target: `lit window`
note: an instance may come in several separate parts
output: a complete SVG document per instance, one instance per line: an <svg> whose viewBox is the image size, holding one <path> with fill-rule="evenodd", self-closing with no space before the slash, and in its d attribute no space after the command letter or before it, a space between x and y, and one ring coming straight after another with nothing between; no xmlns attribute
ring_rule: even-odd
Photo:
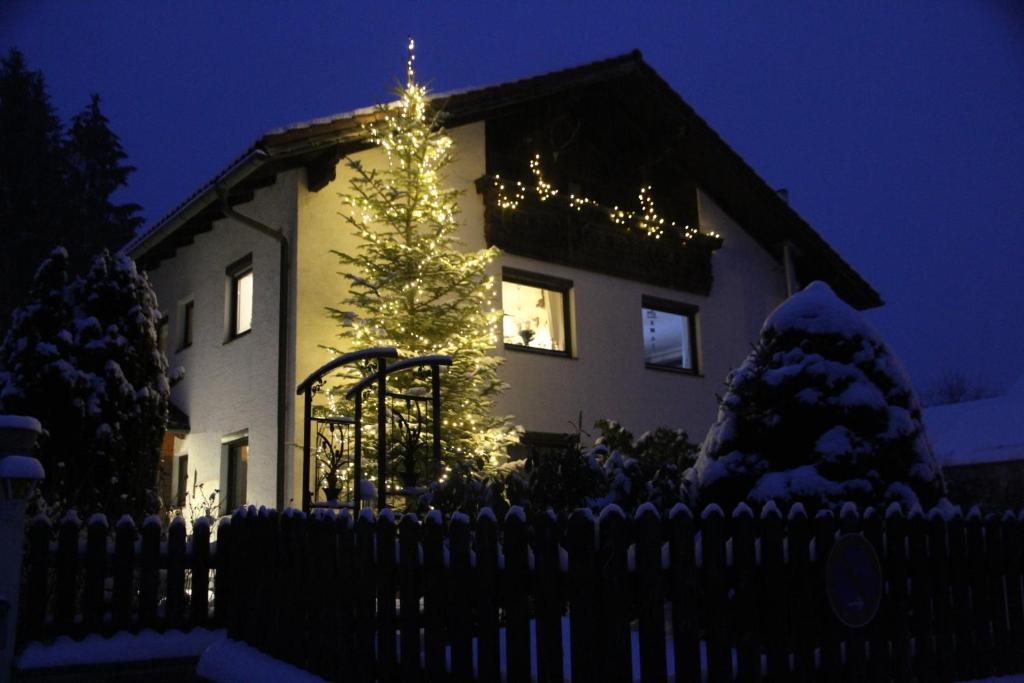
<svg viewBox="0 0 1024 683"><path fill-rule="evenodd" d="M254 282L251 254L228 266L226 273L229 278L229 289L228 294L230 301L227 341L247 333L252 329Z"/></svg>
<svg viewBox="0 0 1024 683"><path fill-rule="evenodd" d="M253 278L253 271L249 271L236 277L234 282L235 308L235 316L234 323L235 334L238 335L251 330L252 322Z"/></svg>
<svg viewBox="0 0 1024 683"><path fill-rule="evenodd" d="M227 472L227 493L226 497L227 509L229 513L241 506L246 504L247 488L247 469L249 453L248 437L244 437L230 442L226 444Z"/></svg>
<svg viewBox="0 0 1024 683"><path fill-rule="evenodd" d="M696 353L696 329L695 320L697 308L685 304L644 297L642 304L642 317L645 364L650 367L669 369L690 372L697 372Z"/></svg>
<svg viewBox="0 0 1024 683"><path fill-rule="evenodd" d="M503 327L503 339L506 347L520 350L527 349L569 355L571 347L568 300L568 294L572 286L571 282L522 272L512 269L504 269L502 287Z"/></svg>

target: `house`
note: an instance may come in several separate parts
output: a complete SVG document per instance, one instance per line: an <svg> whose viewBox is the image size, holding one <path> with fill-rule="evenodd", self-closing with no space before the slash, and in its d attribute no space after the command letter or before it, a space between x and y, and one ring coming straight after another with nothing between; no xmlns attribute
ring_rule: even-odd
<svg viewBox="0 0 1024 683"><path fill-rule="evenodd" d="M923 418L937 458L943 469L950 497L954 503L965 501L982 504L989 510L1020 509L1024 503L1024 426L1021 419L1024 414L1024 375L1003 394L990 398L933 406L923 410Z"/></svg>
<svg viewBox="0 0 1024 683"><path fill-rule="evenodd" d="M601 417L615 419L636 433L661 425L682 427L698 440L714 418L725 376L746 356L766 315L799 285L820 278L859 310L881 305L880 296L660 78L636 51L618 57L505 84L436 96L459 154L448 181L461 190L462 239L470 250L494 244L503 251L492 267L501 282L503 378L511 385L495 406L501 414L513 414L532 440L567 432L581 413L586 426ZM162 329L171 367L185 370L172 395L188 422L173 438L174 478L183 484L186 472L220 489L223 502L285 505L300 500L302 412L294 387L329 358L322 345L338 345L338 329L324 312L344 299L346 285L331 249L354 249L354 238L339 216L338 192L348 186L347 156L373 167L380 154L367 143L362 126L376 114L366 109L271 131L126 248L150 277L168 322ZM628 207L655 200L658 214L690 229L686 238L653 239L625 229L601 211L579 210L564 202L526 202L512 210L494 179L530 181L540 167L551 186L602 205Z"/></svg>

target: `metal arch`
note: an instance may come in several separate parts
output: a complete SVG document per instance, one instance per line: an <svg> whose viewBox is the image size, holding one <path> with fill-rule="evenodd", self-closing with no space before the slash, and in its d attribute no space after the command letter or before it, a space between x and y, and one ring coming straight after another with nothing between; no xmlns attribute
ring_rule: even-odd
<svg viewBox="0 0 1024 683"><path fill-rule="evenodd" d="M397 348L391 347L374 347L344 354L333 359L308 375L297 387L296 394L301 395L316 382L324 376L337 368L356 362L369 359L392 358L398 358Z"/></svg>
<svg viewBox="0 0 1024 683"><path fill-rule="evenodd" d="M427 367L431 368L431 397L415 398L421 401L430 400L432 408L432 455L436 466L440 471L441 461L441 439L440 366L452 366L452 357L447 355L428 355L400 361L391 365L379 367L378 371L360 381L346 392L346 398L354 399L356 420L355 431L355 455L357 486L361 471L362 396L365 389L375 383L377 387L378 408L377 412L378 426L377 451L378 465L378 509L386 508L386 444L383 436L386 431L386 399L389 394L386 389L386 380L389 375L406 370ZM355 503L357 510L360 503L357 496Z"/></svg>
<svg viewBox="0 0 1024 683"><path fill-rule="evenodd" d="M323 377L340 367L364 360L377 360L377 373L385 369L387 360L399 357L395 347L374 347L344 354L323 365L308 376L297 388L296 393L304 396L303 430L303 449L302 510L309 511L312 501L310 488L311 456L312 395L320 389ZM354 502L357 508L359 503L360 469L358 445L356 451L356 476L354 486ZM357 443L359 438L357 428L356 437Z"/></svg>

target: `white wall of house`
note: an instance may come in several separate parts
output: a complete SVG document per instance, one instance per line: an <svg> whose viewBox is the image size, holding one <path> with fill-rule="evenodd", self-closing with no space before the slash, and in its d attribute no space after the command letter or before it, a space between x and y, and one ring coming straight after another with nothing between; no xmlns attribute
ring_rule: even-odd
<svg viewBox="0 0 1024 683"><path fill-rule="evenodd" d="M189 490L194 481L204 484L206 495L219 487L222 500L226 494L222 442L229 434L248 431L249 453L246 503L274 505L276 488L279 256L277 241L231 219L217 220L213 230L197 236L194 243L182 248L149 273L163 313L169 315L169 367L185 369L184 379L172 389L172 400L189 415L191 431L184 439L176 440L178 454L188 453ZM275 185L257 190L254 201L234 207L239 210L291 235L295 225L295 190L300 173L293 171L279 175ZM229 280L224 269L247 254L252 254L254 290L251 332L228 342ZM180 348L182 339L183 305L193 299L193 344L188 348Z"/></svg>
<svg viewBox="0 0 1024 683"><path fill-rule="evenodd" d="M686 429L693 440L700 441L716 415L716 393L721 395L726 374L746 357L766 315L786 297L782 267L706 195L700 194L701 227L721 234L725 245L713 255L714 280L711 295L707 297L508 254L500 256L501 265L573 281L574 358L544 355L507 349L501 375L511 387L497 401L498 412L514 415L527 430L569 433L582 410L583 428L589 431L596 419L613 419L638 435L659 425ZM699 376L645 367L642 331L641 302L644 295L697 306L697 341Z"/></svg>
<svg viewBox="0 0 1024 683"><path fill-rule="evenodd" d="M713 255L714 281L711 295L706 297L502 253L490 267L498 283L503 265L572 281L573 358L497 349L507 359L499 374L511 386L497 401L496 410L532 431L567 432L582 410L585 429L604 416L618 421L636 434L661 425L684 428L698 441L713 420L725 377L748 353L767 314L786 297L783 267L706 195L699 194L701 226L722 234L725 245ZM172 392L175 402L191 416L191 432L178 446L208 491L223 486L223 437L242 430L249 432L248 503L275 503L278 279L278 246L275 241L233 221L224 219L150 273L164 312L170 314L171 367L185 367L186 377ZM309 192L302 169L280 174L275 185L257 191L254 201L235 209L274 227L286 229L292 246L293 286L291 290L289 333L293 353L288 369L285 500L293 505L301 500L302 403L293 393L298 382L332 357L325 346L351 350L325 308L342 306L348 290L338 258L329 250L352 251L358 242L343 219L339 193L347 190L351 174L344 161L338 164L336 179L318 192ZM645 368L640 300L646 295L697 306L699 376ZM484 248L484 206L473 182L485 173L485 123L478 122L450 130L459 157L448 170L448 184L463 190L460 236L468 249ZM226 343L228 292L226 266L249 253L253 254L255 295L252 333ZM191 296L195 301L194 346L176 352L180 339L180 305ZM368 168L383 163L379 149L354 155ZM501 286L495 288L495 307L500 307Z"/></svg>

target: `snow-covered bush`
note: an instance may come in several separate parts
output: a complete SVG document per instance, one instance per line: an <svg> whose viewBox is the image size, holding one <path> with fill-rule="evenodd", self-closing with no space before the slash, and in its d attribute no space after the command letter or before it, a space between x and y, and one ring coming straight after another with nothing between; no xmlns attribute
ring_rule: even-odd
<svg viewBox="0 0 1024 683"><path fill-rule="evenodd" d="M826 284L817 281L779 306L765 321L758 344L741 366L730 374L716 423L709 430L690 478L698 504L718 503L728 508L746 500L759 505L769 500L833 506L849 500L862 505L896 502L906 506L935 504L944 492L943 481L922 424L920 406L901 363L862 316L838 298Z"/></svg>
<svg viewBox="0 0 1024 683"><path fill-rule="evenodd" d="M473 515L480 507L489 506L501 515L513 504L532 514L552 510L558 513L568 513L578 508L602 509L612 503L630 511L647 501L666 511L682 499L682 474L693 463L697 449L682 431L660 428L635 440L630 433L614 422L602 420L595 424L601 434L593 448L585 451L579 447L579 438L568 440L564 448L531 452L525 459L508 464L498 471L483 472L483 467L466 466L453 469L445 481L433 487L420 503L449 512L459 510Z"/></svg>
<svg viewBox="0 0 1024 683"><path fill-rule="evenodd" d="M159 450L166 421L169 392L166 361L158 346L156 328L159 315L148 280L128 257L100 253L83 279L69 276L67 251L59 247L45 260L36 273L28 302L13 312L10 327L0 347L0 411L36 416L45 430L36 449L48 475L42 485L42 503L52 515L73 507L83 514L101 511L111 515L130 513L139 517L160 507L154 493Z"/></svg>

